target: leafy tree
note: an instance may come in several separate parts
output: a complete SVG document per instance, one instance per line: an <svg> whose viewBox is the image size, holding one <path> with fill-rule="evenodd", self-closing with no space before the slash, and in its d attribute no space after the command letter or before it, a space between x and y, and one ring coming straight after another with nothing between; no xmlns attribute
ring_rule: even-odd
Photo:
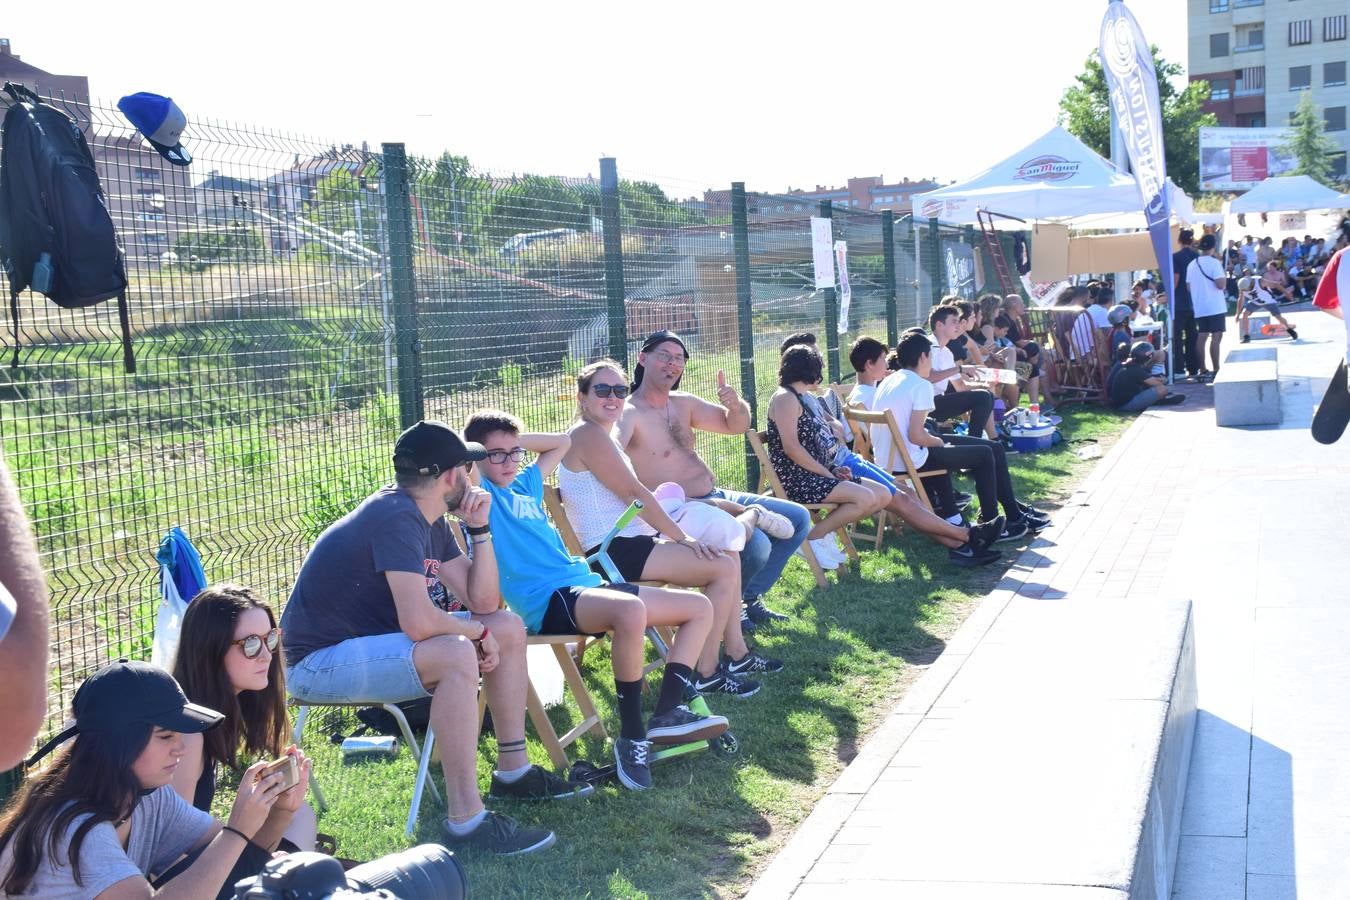
<svg viewBox="0 0 1350 900"><path fill-rule="evenodd" d="M1214 114L1203 112L1202 107L1209 97L1208 82L1201 80L1189 84L1179 92L1171 80L1184 73L1181 64L1169 62L1160 57L1156 46L1151 46L1157 76L1167 171L1174 182L1193 196L1199 189L1199 128L1218 124ZM1061 95L1058 122L1100 155L1110 158L1110 115L1108 85L1096 50L1086 58L1084 69Z"/></svg>
<svg viewBox="0 0 1350 900"><path fill-rule="evenodd" d="M211 263L257 258L265 247L262 232L239 223L209 230L180 232L175 238L173 249L180 265L197 270L205 269Z"/></svg>
<svg viewBox="0 0 1350 900"><path fill-rule="evenodd" d="M357 234L363 246L372 249L378 248L381 198L378 193L367 188L375 174L356 171L344 167L333 170L316 183L311 221L339 236L348 231Z"/></svg>
<svg viewBox="0 0 1350 900"><path fill-rule="evenodd" d="M431 164L423 166L416 175L414 195L421 215L421 222L415 225L420 234L423 228L433 247L445 254L465 250L476 251L482 244L486 208L491 192L490 182L474 174L467 157L452 155L446 150Z"/></svg>
<svg viewBox="0 0 1350 900"><path fill-rule="evenodd" d="M499 189L490 197L486 210L485 229L488 240L495 246L499 246L514 234L561 228L568 228L580 231L588 230L592 214L598 214L598 209L585 201L580 193L559 178L529 175Z"/></svg>
<svg viewBox="0 0 1350 900"><path fill-rule="evenodd" d="M1336 144L1324 133L1324 121L1313 103L1310 91L1304 90L1291 120L1291 139L1282 148L1296 157L1298 164L1293 174L1305 175L1327 186L1333 186L1332 168L1329 156L1337 150Z"/></svg>

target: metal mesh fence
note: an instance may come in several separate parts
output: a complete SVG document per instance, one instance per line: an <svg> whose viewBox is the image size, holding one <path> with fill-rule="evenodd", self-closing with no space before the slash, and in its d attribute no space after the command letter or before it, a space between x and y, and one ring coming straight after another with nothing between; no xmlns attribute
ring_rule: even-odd
<svg viewBox="0 0 1350 900"><path fill-rule="evenodd" d="M81 678L113 658L149 658L158 603L156 549L167 528L181 525L201 550L208 578L248 583L280 608L308 547L321 530L387 479L389 449L400 428L424 416L460 425L473 410L495 406L519 415L530 430L561 430L573 416L576 370L603 355L633 367L643 336L665 328L681 334L692 353L682 388L712 398L719 370L746 394L763 428L763 406L776 385L779 342L791 332L812 331L848 379L847 346L863 332L884 339L919 320L961 273L950 261L973 243L972 232L845 209L834 211L833 239L847 242L851 300L842 332L830 333L840 311L837 291L814 286L810 219L820 210L801 198L746 194L743 230L736 219L734 192L709 191L700 202L676 199L705 187L668 178L620 177L613 161L602 161L599 179L500 173L448 153L432 158L404 157L401 144L372 149L199 118L190 126L191 169L168 165L106 104L58 100L86 132L126 254L137 372L124 373L115 302L71 312L29 292L19 297L18 368L0 370L0 443L37 531L52 591L54 625L49 727L57 727ZM744 486L755 478L742 438L700 434L698 448L723 484Z"/></svg>

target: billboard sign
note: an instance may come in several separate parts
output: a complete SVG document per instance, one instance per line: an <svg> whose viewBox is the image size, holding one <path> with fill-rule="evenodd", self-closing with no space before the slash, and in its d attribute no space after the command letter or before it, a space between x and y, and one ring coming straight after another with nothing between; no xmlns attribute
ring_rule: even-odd
<svg viewBox="0 0 1350 900"><path fill-rule="evenodd" d="M1296 158L1282 147L1292 138L1291 128L1275 128L1201 127L1200 132L1200 178L1202 191L1246 191L1268 178L1291 173L1297 166Z"/></svg>

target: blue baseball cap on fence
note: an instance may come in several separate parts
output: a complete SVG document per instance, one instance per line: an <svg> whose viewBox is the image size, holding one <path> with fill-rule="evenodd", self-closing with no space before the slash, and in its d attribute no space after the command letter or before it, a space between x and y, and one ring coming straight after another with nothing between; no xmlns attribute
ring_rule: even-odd
<svg viewBox="0 0 1350 900"><path fill-rule="evenodd" d="M146 92L139 92L121 98L117 105L127 119L164 158L175 165L188 166L193 159L181 144L181 135L187 123L186 117L178 106L168 97Z"/></svg>

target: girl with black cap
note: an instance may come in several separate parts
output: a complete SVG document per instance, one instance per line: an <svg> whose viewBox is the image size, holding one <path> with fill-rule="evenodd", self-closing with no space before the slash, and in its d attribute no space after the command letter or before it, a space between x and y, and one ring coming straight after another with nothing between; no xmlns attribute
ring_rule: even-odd
<svg viewBox="0 0 1350 900"><path fill-rule="evenodd" d="M228 822L224 824L182 800L170 785L183 753L183 735L204 732L221 722L221 713L190 703L170 674L148 664L122 661L99 670L81 685L74 698L75 724L47 743L28 763L33 764L63 741L75 737L45 769L29 778L17 799L0 819L0 892L7 896L120 900L124 898L232 896L235 880L260 872L306 788L310 763L299 755L299 782L284 792L281 774L263 775L264 762L245 770Z"/></svg>

